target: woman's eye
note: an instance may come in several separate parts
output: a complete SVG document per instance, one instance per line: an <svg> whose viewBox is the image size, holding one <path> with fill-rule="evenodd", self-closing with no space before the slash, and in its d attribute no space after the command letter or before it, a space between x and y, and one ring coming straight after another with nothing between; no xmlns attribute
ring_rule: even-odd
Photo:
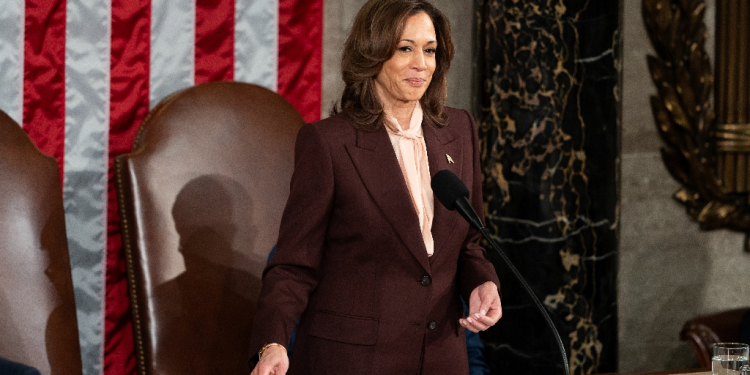
<svg viewBox="0 0 750 375"><path fill-rule="evenodd" d="M407 46L404 46L399 48L399 51L404 52L410 52L412 50L411 47Z"/></svg>
<svg viewBox="0 0 750 375"><path fill-rule="evenodd" d="M432 48L429 48L425 50L425 53L432 55L434 55L436 53L436 49Z"/></svg>

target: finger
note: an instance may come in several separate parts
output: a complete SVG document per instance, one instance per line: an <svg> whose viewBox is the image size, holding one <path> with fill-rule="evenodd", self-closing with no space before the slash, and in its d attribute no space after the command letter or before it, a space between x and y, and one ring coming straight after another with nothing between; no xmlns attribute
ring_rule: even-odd
<svg viewBox="0 0 750 375"><path fill-rule="evenodd" d="M471 294L470 298L469 311L467 317L477 318L486 313L487 309L485 306L485 294L481 289L483 288L479 287Z"/></svg>
<svg viewBox="0 0 750 375"><path fill-rule="evenodd" d="M488 315L482 318L481 321L484 324L490 327L493 326L499 321L500 317L499 315L494 314L492 315Z"/></svg>
<svg viewBox="0 0 750 375"><path fill-rule="evenodd" d="M256 366L251 375L285 375L288 368L288 364L283 360L276 360L270 357L267 359L264 357Z"/></svg>
<svg viewBox="0 0 750 375"><path fill-rule="evenodd" d="M470 318L467 318L466 321L467 323L466 328L467 328L475 332L479 331L483 331L489 328L489 325L485 324L479 320L474 319Z"/></svg>
<svg viewBox="0 0 750 375"><path fill-rule="evenodd" d="M285 363L277 363L274 367L270 369L269 374L270 375L285 375L288 369L288 365Z"/></svg>
<svg viewBox="0 0 750 375"><path fill-rule="evenodd" d="M496 314L496 310L490 310L490 311L487 315L480 317L482 318L475 320L477 321L484 325L488 328L494 326L500 318L500 314Z"/></svg>
<svg viewBox="0 0 750 375"><path fill-rule="evenodd" d="M285 375L287 372L289 367L289 363L287 362L280 364L277 368L277 372L276 370L275 375Z"/></svg>
<svg viewBox="0 0 750 375"><path fill-rule="evenodd" d="M468 308L469 306L469 316L473 316L480 311L482 302L478 292L477 294L476 292L471 294L469 303Z"/></svg>
<svg viewBox="0 0 750 375"><path fill-rule="evenodd" d="M480 315L480 317L474 319L489 327L494 326L499 320L502 316L502 309L498 307L492 306L489 310L485 315Z"/></svg>
<svg viewBox="0 0 750 375"><path fill-rule="evenodd" d="M486 316L492 319L496 322L501 318L503 314L501 305L490 309Z"/></svg>
<svg viewBox="0 0 750 375"><path fill-rule="evenodd" d="M472 325L469 325L466 321L465 319L460 319L459 322L463 327L471 331L471 332L478 333L479 331L477 328Z"/></svg>
<svg viewBox="0 0 750 375"><path fill-rule="evenodd" d="M480 315L486 314L493 302L494 297L498 295L494 283L490 282L486 282L473 290L470 296L470 315L476 318Z"/></svg>
<svg viewBox="0 0 750 375"><path fill-rule="evenodd" d="M481 330L485 330L491 326L491 324L488 324L490 320L486 321L485 322L486 317L485 316L481 316L480 318L467 317L466 320L468 325L470 325L476 327L476 328Z"/></svg>
<svg viewBox="0 0 750 375"><path fill-rule="evenodd" d="M264 363L259 363L256 367L252 374L253 375L270 375L272 372L272 368L271 366Z"/></svg>
<svg viewBox="0 0 750 375"><path fill-rule="evenodd" d="M263 375L267 374L268 370L268 368L264 364L259 362L255 367L251 373L251 375Z"/></svg>
<svg viewBox="0 0 750 375"><path fill-rule="evenodd" d="M272 366L274 367L266 367L262 369L259 373L259 375L283 375L287 372L282 370L281 370L276 366Z"/></svg>
<svg viewBox="0 0 750 375"><path fill-rule="evenodd" d="M492 310L500 307L500 301L499 294L495 291L489 292L482 296L480 308L480 315L485 315Z"/></svg>

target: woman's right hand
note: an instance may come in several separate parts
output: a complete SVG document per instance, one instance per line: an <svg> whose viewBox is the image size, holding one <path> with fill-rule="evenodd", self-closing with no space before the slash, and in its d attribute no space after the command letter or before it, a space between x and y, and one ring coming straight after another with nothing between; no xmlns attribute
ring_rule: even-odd
<svg viewBox="0 0 750 375"><path fill-rule="evenodd" d="M278 346L270 346L264 351L259 361L251 373L251 375L285 375L289 367L289 361L286 350L282 347Z"/></svg>

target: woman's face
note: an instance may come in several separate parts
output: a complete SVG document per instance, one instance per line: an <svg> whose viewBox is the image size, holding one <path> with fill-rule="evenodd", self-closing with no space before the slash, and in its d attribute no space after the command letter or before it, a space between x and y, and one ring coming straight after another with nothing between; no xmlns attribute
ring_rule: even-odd
<svg viewBox="0 0 750 375"><path fill-rule="evenodd" d="M384 63L380 72L376 77L375 84L379 97L385 107L417 101L423 96L430 83L436 67L436 58L437 40L434 26L429 16L422 12L412 16L407 19L396 50L392 57Z"/></svg>

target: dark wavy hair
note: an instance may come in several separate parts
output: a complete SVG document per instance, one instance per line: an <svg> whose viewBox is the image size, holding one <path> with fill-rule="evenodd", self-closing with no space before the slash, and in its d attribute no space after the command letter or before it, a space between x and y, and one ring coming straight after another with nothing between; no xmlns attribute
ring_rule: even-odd
<svg viewBox="0 0 750 375"><path fill-rule="evenodd" d="M383 108L375 90L375 78L381 70L384 62L390 59L395 53L407 19L412 16L424 12L430 17L435 29L437 38L436 67L430 84L420 101L425 116L434 126L441 127L447 125L447 116L444 111L447 94L447 72L454 54L449 21L442 12L425 0L369 0L360 10L356 17L350 34L344 46L341 65L342 77L345 85L339 105L335 105L331 111L333 115L345 110L358 129L371 132L381 129L384 124Z"/></svg>

